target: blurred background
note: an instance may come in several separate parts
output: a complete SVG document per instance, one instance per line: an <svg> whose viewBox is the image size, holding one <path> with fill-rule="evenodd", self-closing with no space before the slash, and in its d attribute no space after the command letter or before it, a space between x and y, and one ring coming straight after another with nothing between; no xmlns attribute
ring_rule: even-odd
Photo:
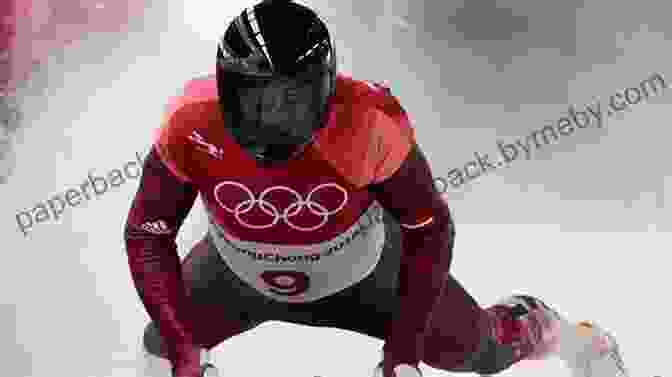
<svg viewBox="0 0 672 377"><path fill-rule="evenodd" d="M100 177L147 153L165 101L192 77L213 72L216 41L228 21L250 3L245 1L13 0L0 2L0 123L0 192L3 198L0 220L6 257L0 267L0 353L3 361L0 374L11 376L135 377L135 360L147 316L132 286L121 233L138 180L130 180L75 208L67 208L59 219L39 222L22 233L16 215L83 183L89 173ZM671 376L672 368L666 363L667 351L670 276L672 172L669 162L671 96L668 89L607 120L602 128L588 127L511 164L445 193L458 227L453 272L484 306L515 291L541 296L571 318L596 320L616 333L633 377ZM672 83L671 5L662 1L615 2L604 0L478 0L470 1L351 0L307 1L327 19L338 43L340 69L360 79L387 80L409 113L437 178L472 160L475 152L497 156L497 140L512 143L567 115L568 105L584 106L601 100L603 109L611 95L638 85L656 72ZM344 331L270 323L220 345L214 357L225 376L289 375L299 377L368 376L378 360L381 342ZM545 363L523 362L501 376L569 376L563 366L553 360ZM206 230L205 216L198 202L178 239L182 256ZM423 366L426 376L447 376L451 374Z"/></svg>

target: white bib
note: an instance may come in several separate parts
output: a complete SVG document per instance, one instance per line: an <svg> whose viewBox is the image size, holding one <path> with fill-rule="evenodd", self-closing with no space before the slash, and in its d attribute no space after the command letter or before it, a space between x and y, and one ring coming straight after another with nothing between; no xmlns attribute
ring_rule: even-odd
<svg viewBox="0 0 672 377"><path fill-rule="evenodd" d="M247 241L236 238L210 217L209 230L220 255L235 274L245 282L265 295L282 302L311 302L335 293L358 283L371 273L379 261L385 243L385 232L383 220L383 210L375 200L361 217L341 235L317 244L297 245L284 245Z"/></svg>

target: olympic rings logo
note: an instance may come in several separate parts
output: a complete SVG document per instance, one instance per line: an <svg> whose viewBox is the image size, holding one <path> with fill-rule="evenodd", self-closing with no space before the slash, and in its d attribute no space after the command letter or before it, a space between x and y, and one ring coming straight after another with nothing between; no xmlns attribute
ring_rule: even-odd
<svg viewBox="0 0 672 377"><path fill-rule="evenodd" d="M338 184L334 183L321 184L312 189L304 200L299 192L286 186L274 186L267 188L256 199L253 192L246 186L238 182L230 181L225 181L216 185L214 189L214 198L222 208L233 215L240 225L250 229L266 229L275 226L281 220L291 228L295 230L307 232L316 230L324 226L328 221L329 217L341 211L348 202L348 192ZM329 188L334 188L342 193L342 199L340 205L331 211L313 199L314 195ZM226 187L234 187L243 191L248 198L231 207L222 201L220 197ZM281 210L266 199L269 194L278 191L287 192L293 196L296 201ZM312 226L303 226L295 224L291 219L299 214L306 207L311 213L322 218L319 224ZM257 206L265 214L273 218L269 223L261 225L252 224L243 219L242 215L246 214Z"/></svg>

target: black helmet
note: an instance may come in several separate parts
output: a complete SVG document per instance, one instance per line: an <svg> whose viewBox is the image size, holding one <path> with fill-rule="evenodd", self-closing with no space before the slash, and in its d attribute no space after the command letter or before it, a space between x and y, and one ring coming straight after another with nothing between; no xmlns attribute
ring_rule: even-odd
<svg viewBox="0 0 672 377"><path fill-rule="evenodd" d="M219 43L217 54L217 77L219 100L225 120L225 126L239 145L261 162L268 163L288 160L300 153L303 147L312 141L316 131L326 125L330 101L335 91L336 71L335 46L325 22L311 9L293 1L265 0L243 11L228 26Z"/></svg>

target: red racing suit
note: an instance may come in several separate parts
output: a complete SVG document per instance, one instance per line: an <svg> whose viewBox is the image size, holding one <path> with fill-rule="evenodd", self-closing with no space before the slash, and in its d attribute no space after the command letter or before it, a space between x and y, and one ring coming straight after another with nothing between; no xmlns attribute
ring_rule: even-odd
<svg viewBox="0 0 672 377"><path fill-rule="evenodd" d="M199 193L209 219L209 231L222 258L243 281L272 299L289 303L314 301L349 287L365 278L376 267L384 239L384 224L372 220L385 209L400 223L403 235L403 250L399 275L399 310L385 339L385 355L398 363L418 364L422 359L423 336L433 308L442 291L452 258L454 231L448 206L436 190L428 164L416 142L407 113L386 88L340 74L337 78L336 95L331 99L328 123L299 157L279 166L261 167L235 143L224 128L214 76L189 81L183 94L170 100L152 148L176 178L168 189L161 180L145 172L127 219L125 235L129 264L134 283L149 315L169 344L174 359L182 346L192 344L190 305L184 292L176 243L176 235ZM169 192L183 193L177 196L164 194ZM288 261L301 261L306 263L283 263Z"/></svg>

